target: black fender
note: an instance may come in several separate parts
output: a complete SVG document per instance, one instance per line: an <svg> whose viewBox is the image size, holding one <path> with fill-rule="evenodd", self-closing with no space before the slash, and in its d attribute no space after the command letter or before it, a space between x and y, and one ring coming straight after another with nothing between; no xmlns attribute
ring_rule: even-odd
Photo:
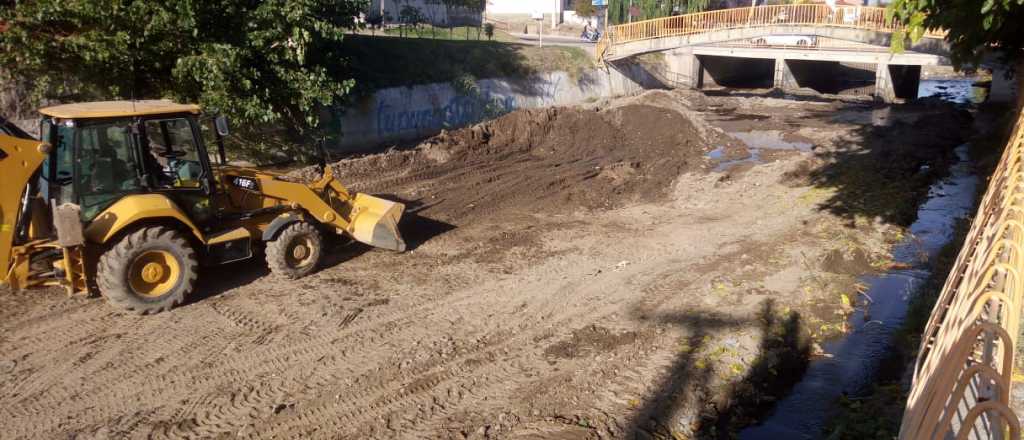
<svg viewBox="0 0 1024 440"><path fill-rule="evenodd" d="M262 237L262 241L270 241L274 239L282 229L294 223L306 220L305 216L299 212L292 211L282 214L274 219L263 232Z"/></svg>

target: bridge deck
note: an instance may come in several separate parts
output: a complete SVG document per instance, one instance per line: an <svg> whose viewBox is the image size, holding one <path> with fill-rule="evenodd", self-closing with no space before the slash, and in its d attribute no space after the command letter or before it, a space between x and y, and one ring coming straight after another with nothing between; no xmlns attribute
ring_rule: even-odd
<svg viewBox="0 0 1024 440"><path fill-rule="evenodd" d="M764 35L800 34L830 36L835 35L887 47L894 33L899 35L903 28L895 21L885 19L885 8L865 7L843 7L831 8L826 5L812 4L808 5L783 5L737 8L668 17L612 26L598 45L597 51L600 58L608 60L622 58L640 53L697 44L718 42ZM944 34L940 32L929 32L924 36L933 39L941 38Z"/></svg>

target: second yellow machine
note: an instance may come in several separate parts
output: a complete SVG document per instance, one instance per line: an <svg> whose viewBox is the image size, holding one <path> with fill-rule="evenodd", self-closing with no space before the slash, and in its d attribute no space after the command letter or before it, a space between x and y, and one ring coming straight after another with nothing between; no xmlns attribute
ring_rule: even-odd
<svg viewBox="0 0 1024 440"><path fill-rule="evenodd" d="M209 119L213 124L203 129L199 106L160 101L113 101L62 105L42 109L41 141L0 135L0 281L16 289L60 285L76 296L97 288L112 304L140 313L157 313L180 305L196 286L198 266L226 263L251 258L258 247L265 247L266 260L273 273L288 278L299 278L315 270L324 250L324 233L335 232L376 247L404 252L405 244L397 229L404 205L364 194L351 194L326 167L320 180L308 185L284 180L277 173L226 165L223 139L228 130L224 118ZM216 155L210 155L204 137L219 148Z"/></svg>

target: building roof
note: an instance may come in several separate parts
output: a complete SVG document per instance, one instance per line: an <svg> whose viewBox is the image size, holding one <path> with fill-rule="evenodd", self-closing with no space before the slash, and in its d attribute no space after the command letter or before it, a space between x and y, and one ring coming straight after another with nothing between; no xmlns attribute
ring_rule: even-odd
<svg viewBox="0 0 1024 440"><path fill-rule="evenodd" d="M44 115L64 119L98 118L139 116L178 113L191 113L196 114L200 113L200 107L193 104L179 104L165 100L142 100L140 101L105 101L67 104L48 107L38 110Z"/></svg>

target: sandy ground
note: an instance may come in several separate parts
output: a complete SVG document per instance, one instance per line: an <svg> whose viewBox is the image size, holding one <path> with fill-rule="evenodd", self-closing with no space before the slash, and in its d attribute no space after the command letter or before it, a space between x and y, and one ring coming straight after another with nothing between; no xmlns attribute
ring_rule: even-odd
<svg viewBox="0 0 1024 440"><path fill-rule="evenodd" d="M856 302L856 275L885 267L888 245L898 240L920 194L914 192L941 174L960 122L946 106L926 104L897 110L860 101L784 100L770 97L706 96L689 92L651 92L586 108L524 111L483 126L447 133L417 148L344 161L334 166L351 187L406 200L412 208L402 227L412 250L402 255L339 243L321 271L297 282L275 280L259 260L204 270L197 299L169 313L144 318L119 312L100 299L68 300L58 291L0 292L0 418L3 438L562 438L622 438L658 436L722 436L770 410L772 401L798 378L817 341L841 332L842 318ZM760 149L757 161L742 162L755 150L727 133L776 130L783 141L810 148ZM706 156L722 146L720 159Z"/></svg>

